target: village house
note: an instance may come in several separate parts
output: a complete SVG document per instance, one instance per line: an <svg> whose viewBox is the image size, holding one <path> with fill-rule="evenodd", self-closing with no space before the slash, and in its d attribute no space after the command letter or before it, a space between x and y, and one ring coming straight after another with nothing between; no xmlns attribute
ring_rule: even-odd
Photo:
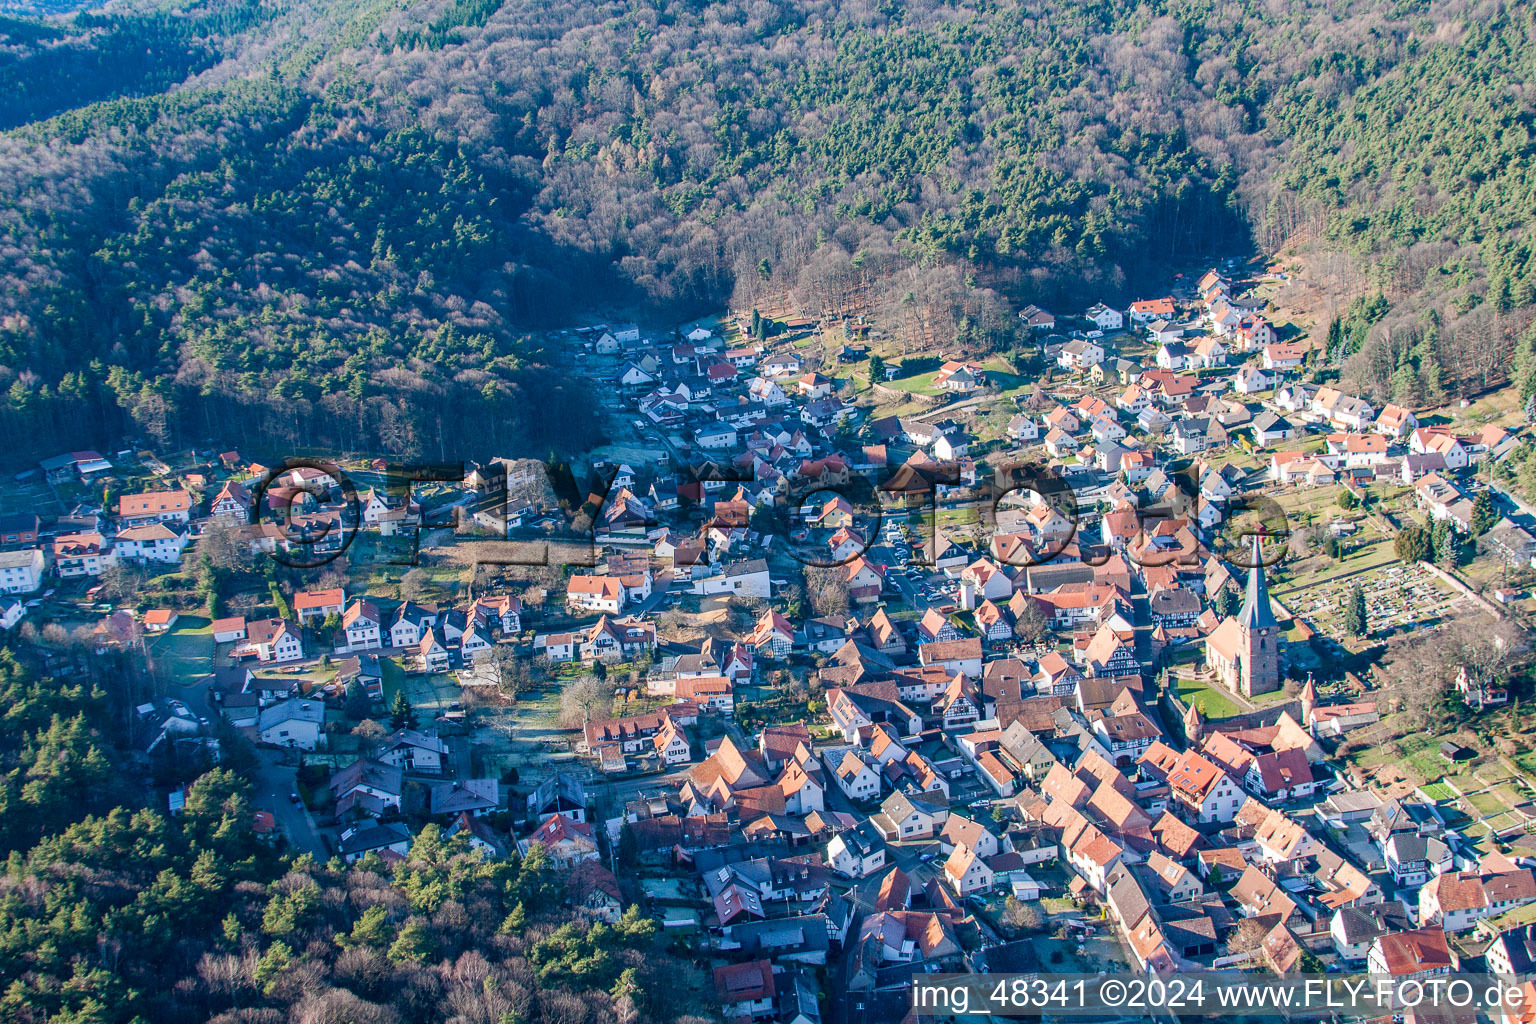
<svg viewBox="0 0 1536 1024"><path fill-rule="evenodd" d="M1421 925L1437 925L1449 934L1471 929L1478 921L1536 901L1536 877L1529 868L1481 875L1473 872L1447 872L1432 877L1420 888L1418 896L1418 920Z"/></svg>
<svg viewBox="0 0 1536 1024"><path fill-rule="evenodd" d="M259 713L257 731L263 743L306 750L314 750L325 745L324 732L325 709L323 702L295 699L289 699L262 709Z"/></svg>
<svg viewBox="0 0 1536 1024"><path fill-rule="evenodd" d="M157 523L172 523L185 524L190 522L191 494L184 490L173 490L124 495L118 499L117 515L123 526L128 527L142 526Z"/></svg>
<svg viewBox="0 0 1536 1024"><path fill-rule="evenodd" d="M354 863L371 854L383 857L402 858L407 854L412 842L412 836L407 826L400 822L385 823L370 821L343 829L339 838L338 849L345 863Z"/></svg>
<svg viewBox="0 0 1536 1024"><path fill-rule="evenodd" d="M827 846L827 860L832 869L845 877L858 879L868 877L886 865L886 845L873 822L865 818L852 828L838 832Z"/></svg>
<svg viewBox="0 0 1536 1024"><path fill-rule="evenodd" d="M945 361L934 378L934 386L944 391L959 394L966 394L973 391L984 383L984 374L979 365L954 361Z"/></svg>
<svg viewBox="0 0 1536 1024"><path fill-rule="evenodd" d="M326 618L331 615L341 616L345 608L345 594L342 588L296 592L292 602L295 616L301 626L313 620Z"/></svg>
<svg viewBox="0 0 1536 1024"><path fill-rule="evenodd" d="M1373 939L1367 955L1367 971L1374 980L1422 980L1451 973L1458 963L1449 950L1444 930L1434 925L1406 931L1385 934Z"/></svg>
<svg viewBox="0 0 1536 1024"><path fill-rule="evenodd" d="M113 542L114 553L117 558L142 564L150 562L177 563L188 541L188 536L160 522L147 525L132 527L119 531Z"/></svg>
<svg viewBox="0 0 1536 1024"><path fill-rule="evenodd" d="M996 873L973 849L962 844L953 850L943 865L942 876L946 884L961 898L986 894L992 891Z"/></svg>
<svg viewBox="0 0 1536 1024"><path fill-rule="evenodd" d="M871 819L887 842L894 842L930 838L940 829L949 816L948 802L940 795L898 792L887 797L882 803L880 812Z"/></svg>
<svg viewBox="0 0 1536 1024"><path fill-rule="evenodd" d="M46 563L45 555L40 548L28 548L22 550L0 551L0 592L11 594L31 593L40 588Z"/></svg>
<svg viewBox="0 0 1536 1024"><path fill-rule="evenodd" d="M1134 324L1149 324L1159 320L1171 319L1176 313L1174 301L1170 295L1159 298L1133 301L1128 311L1130 318Z"/></svg>
<svg viewBox="0 0 1536 1024"><path fill-rule="evenodd" d="M1124 324L1124 316L1120 311L1112 308L1101 302L1090 307L1084 314L1087 319L1091 320L1100 331L1111 331L1123 329Z"/></svg>
<svg viewBox="0 0 1536 1024"><path fill-rule="evenodd" d="M1057 354L1058 366L1069 371L1083 372L1092 369L1104 361L1104 351L1102 347L1087 339L1077 339L1064 345Z"/></svg>
<svg viewBox="0 0 1536 1024"><path fill-rule="evenodd" d="M608 576L584 575L574 575L567 581L566 606L572 612L618 613L625 604L625 590L619 578Z"/></svg>
<svg viewBox="0 0 1536 1024"><path fill-rule="evenodd" d="M253 657L262 662L280 663L302 659L304 655L302 642L298 629L283 619L269 619L246 621L246 638L235 647L234 656L239 657Z"/></svg>
<svg viewBox="0 0 1536 1024"><path fill-rule="evenodd" d="M557 868L568 870L585 861L598 861L600 856L591 825L560 814L551 814L527 837L517 842L519 854L524 857L535 843L543 846L550 860Z"/></svg>
<svg viewBox="0 0 1536 1024"><path fill-rule="evenodd" d="M52 543L54 571L62 578L81 576L98 576L115 560L102 535L96 532L83 533L67 533L55 537Z"/></svg>

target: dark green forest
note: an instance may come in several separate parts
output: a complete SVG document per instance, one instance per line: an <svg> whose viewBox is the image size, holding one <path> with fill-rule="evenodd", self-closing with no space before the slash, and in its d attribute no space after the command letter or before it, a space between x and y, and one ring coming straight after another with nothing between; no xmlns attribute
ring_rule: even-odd
<svg viewBox="0 0 1536 1024"><path fill-rule="evenodd" d="M17 98L0 141L0 368L7 397L0 427L8 452L34 453L130 431L154 441L213 439L450 456L502 447L536 452L588 443L579 394L540 331L584 313L681 318L725 304L778 304L828 315L863 311L890 333L957 351L1012 348L1018 303L1068 310L1166 287L1170 268L1307 238L1344 254L1390 307L1340 359L1343 375L1380 397L1475 389L1497 380L1536 300L1532 244L1532 14L1505 3L1372 2L1275 5L1204 0L1151 3L659 4L347 0L286 8L243 0L202 0L0 23L0 89Z"/></svg>
<svg viewBox="0 0 1536 1024"><path fill-rule="evenodd" d="M228 767L205 772L192 784L183 814L172 817L146 805L145 779L124 747L127 692L113 671L77 685L37 677L0 648L0 855L0 1019L19 1024L193 1023L278 1024L288 1021L370 1024L703 1021L695 995L709 986L702 970L662 949L654 922L633 907L616 926L571 921L559 877L537 845L526 857L491 863L430 824L420 832L406 861L389 868L373 854L351 866L282 854L254 832L247 784Z"/></svg>

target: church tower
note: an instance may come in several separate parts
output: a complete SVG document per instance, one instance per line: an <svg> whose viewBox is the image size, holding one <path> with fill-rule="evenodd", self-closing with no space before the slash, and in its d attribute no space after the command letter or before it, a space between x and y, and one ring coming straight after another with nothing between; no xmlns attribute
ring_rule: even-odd
<svg viewBox="0 0 1536 1024"><path fill-rule="evenodd" d="M1249 697L1275 691L1280 688L1279 652L1280 628L1272 612L1261 559L1260 539L1256 534L1253 539L1252 562L1248 578L1244 602L1237 617L1240 634L1241 691Z"/></svg>

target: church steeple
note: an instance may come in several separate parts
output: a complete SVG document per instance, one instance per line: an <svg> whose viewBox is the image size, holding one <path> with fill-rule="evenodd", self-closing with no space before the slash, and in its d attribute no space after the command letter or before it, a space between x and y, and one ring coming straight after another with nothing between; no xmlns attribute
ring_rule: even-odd
<svg viewBox="0 0 1536 1024"><path fill-rule="evenodd" d="M1263 570L1260 540L1259 535L1253 535L1252 562L1249 572L1244 602L1237 617L1240 624L1245 630L1250 632L1266 628L1276 627L1278 623L1272 612Z"/></svg>

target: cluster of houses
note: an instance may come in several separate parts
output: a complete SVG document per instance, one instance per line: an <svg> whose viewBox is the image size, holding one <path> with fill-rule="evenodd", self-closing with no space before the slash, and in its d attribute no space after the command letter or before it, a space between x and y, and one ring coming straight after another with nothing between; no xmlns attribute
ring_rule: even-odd
<svg viewBox="0 0 1536 1024"><path fill-rule="evenodd" d="M704 451L723 449L739 450L745 437L776 426L790 440L796 432L831 432L856 415L853 406L837 396L837 383L811 367L792 349L768 355L761 345L729 348L709 329L698 328L669 343L647 338L634 329L604 333L615 340L597 345L598 354L615 356L620 364L612 381L631 395L640 414L653 425L680 432L688 439L684 445Z"/></svg>
<svg viewBox="0 0 1536 1024"><path fill-rule="evenodd" d="M62 578L99 575L109 566L119 561L136 564L176 564L188 543L194 498L185 488L122 495L111 514L81 508L45 528L36 513L9 515L0 530L7 550L0 552L0 590L13 595L38 591L49 571Z"/></svg>
<svg viewBox="0 0 1536 1024"><path fill-rule="evenodd" d="M402 729L331 779L346 859L406 853L405 809L441 817L490 857L543 847L580 914L616 921L626 900L609 867L620 852L682 878L661 909L667 928L700 930L715 961L714 989L727 1019L819 1022L818 967L837 967L850 1008L867 1020L900 1019L914 974L1028 968L1028 950L997 927L996 903L1053 896L1100 910L1138 971L1259 965L1282 973L1321 957L1390 977L1442 973L1457 965L1455 935L1488 928L1508 964L1528 968L1536 938L1500 927L1500 915L1536 900L1529 866L1475 849L1436 818L1432 803L1389 801L1349 784L1330 754L1341 738L1380 719L1375 702L1322 702L1311 682L1285 700L1287 612L1270 600L1257 538L1246 570L1213 555L1205 541L1249 491L1395 476L1412 485L1427 516L1471 528L1470 469L1518 443L1498 427L1468 437L1418 423L1409 410L1295 380L1307 353L1279 336L1233 281L1212 270L1186 300L1162 297L1087 310L1093 329L1061 339L1054 315L1032 305L1019 314L1072 384L1038 389L1008 412L1005 447L1042 452L1076 497L1077 516L1033 492L1000 501L985 542L883 529L836 488L873 472L900 498L913 481L942 498L973 496L988 470L958 412L862 419L834 382L790 348L730 347L703 327L663 344L630 327L589 332L604 375L685 459L696 453L720 473L668 463L618 464L593 518L594 560L569 572L545 604L549 623L518 651L535 659L635 666L648 710L586 722L576 749L601 776L640 777L645 788L599 822L576 775L553 773L528 795L517 833L492 830L483 819L506 801L494 781L446 777L447 744L432 733ZM237 664L214 679L223 714L267 743L313 750L325 742L320 696L253 675L247 664L297 662L316 649L343 657L341 679L382 695L381 656L474 680L474 661L524 631L522 605L503 593L440 609L331 588L295 594L291 618L217 620L214 639L232 643ZM30 558L92 576L114 557L140 557L161 529L186 544L194 502L186 490L120 498L114 531L75 531L42 548L36 522L0 521L0 586ZM324 472L291 470L258 487L267 510L285 510L316 545L353 513ZM1221 720L1155 693L1153 672L1175 656L1199 661L1210 682L1266 709ZM553 511L508 496L513 461L493 460L464 479L476 522L495 531ZM778 600L791 572L786 544L819 554L847 593L846 610L820 616ZM782 670L804 677L815 697L802 718L745 730L735 721L742 689L770 685ZM657 635L661 614L682 600L714 596L750 605L749 628L716 629L695 644ZM251 490L229 478L206 507L255 547L292 541L250 523ZM384 534L420 521L421 508L371 491L357 503L359 525ZM934 373L934 389L961 398L986 386L981 365L950 359ZM1138 363L1106 356L1111 331L1146 332L1156 354ZM1266 470L1244 471L1213 454L1232 444L1271 451ZM1509 699L1500 687L1465 674L1458 686L1474 708ZM1506 520L1489 535L1530 560L1536 542ZM784 538L767 520L793 500ZM87 458L67 467L81 479L103 471ZM143 628L171 628L168 612Z"/></svg>
<svg viewBox="0 0 1536 1024"><path fill-rule="evenodd" d="M605 505L607 561L568 578L566 609L596 619L581 631L539 636L535 650L552 660L644 660L653 711L587 723L578 748L601 773L658 772L669 781L628 804L607 838L697 881L691 919L710 936L718 998L728 1015L764 1020L806 1013L804 965L838 962L850 997L866 1012L898 997L915 972L980 969L1006 961L1011 945L979 911L993 898L1059 895L1103 908L1135 968L1152 971L1259 964L1282 972L1318 956L1394 977L1451 968L1456 935L1532 900L1530 869L1443 835L1422 837L1440 873L1396 873L1420 848L1393 828L1357 843L1358 808L1376 796L1349 786L1328 753L1340 738L1381 718L1373 701L1321 703L1312 684L1265 712L1212 722L1191 705L1172 734L1147 678L1163 656L1194 649L1212 681L1247 699L1276 692L1285 681L1286 612L1269 600L1263 568L1240 570L1211 555L1203 542L1246 491L1402 474L1452 483L1479 459L1506 455L1516 440L1496 427L1467 438L1420 426L1408 410L1294 380L1307 353L1285 341L1228 279L1214 272L1200 279L1195 307L1167 298L1089 310L1094 327L1047 353L1089 385L1118 385L1119 393L1055 396L1044 389L1020 404L1006 431L1019 450L1038 444L1094 516L1077 523L1035 495L1000 506L988 544L975 549L941 534L923 546L921 564L874 554L904 542L836 493L792 509L792 542L824 554L847 579L848 613L792 619L774 600L774 539L754 530L756 510L877 465L891 476L944 464L940 495L966 495L981 476L968 427L940 414L871 420L858 439L792 412L832 394L793 357L725 349L702 335L666 362L637 340L618 354L654 357L625 383L655 424L691 430L697 448L726 447L721 423L735 430L735 464L754 478L675 496L680 482L619 467L618 500ZM670 594L739 594L768 603L748 632L690 647L658 638L645 627ZM813 719L765 726L743 742L731 724L737 689L786 667L804 667L826 702ZM1145 330L1157 346L1145 365L1105 357L1107 333ZM985 370L955 359L934 374L934 388L961 397L984 386ZM1232 444L1274 451L1268 472L1237 470L1208 453ZM1262 942L1236 953L1235 935L1249 918L1262 925ZM917 616L893 614L911 595L909 580L929 589ZM1054 331L1055 317L1035 306L1020 313L1030 327ZM724 367L708 372L722 358L751 373L734 392ZM1495 702L1498 688L1468 683L1469 692ZM678 510L697 509L685 528L666 521ZM1162 467L1186 456L1194 461L1177 475ZM688 378L710 377L709 402Z"/></svg>
<svg viewBox="0 0 1536 1024"><path fill-rule="evenodd" d="M1135 654L1128 588L1087 574L1077 583L1010 574L996 559L968 554L952 564L956 593L972 611L1041 602L1053 627L1074 635L1073 653L1026 657L1001 634L977 636L934 608L914 623L895 623L883 605L859 615L791 621L771 608L742 640L709 640L698 651L663 655L648 673L648 691L674 700L651 712L587 723L580 748L607 772L649 761L676 783L628 803L609 840L625 832L644 862L669 865L695 879L698 897L686 920L705 931L717 959L716 986L725 1010L770 1020L805 983L804 966L839 962L849 994L869 1006L893 1005L917 971L981 969L1006 958L1011 944L976 912L1002 894L1030 902L1050 893L1104 908L1136 969L1154 971L1245 965L1292 971L1305 957L1324 956L1390 976L1414 975L1452 957L1446 937L1536 899L1530 870L1415 831L1395 816L1365 852L1333 838L1375 796L1339 785L1326 745L1380 718L1374 702L1321 704L1311 683L1265 721L1209 722L1192 706L1174 736L1145 697L1145 667ZM1193 560L1194 601L1172 599L1184 586L1173 572L1152 607L1167 643L1207 622L1207 662L1237 693L1260 694L1279 687L1278 628L1259 566L1240 588L1229 566ZM703 722L728 719L732 707L709 696L801 655L814 656L827 707L817 720L764 726L749 747ZM1207 588L1233 587L1243 599L1235 614L1216 620L1204 600ZM1264 927L1258 948L1233 953L1233 935L1248 918ZM1044 881L1064 871L1071 882L1060 892ZM1318 807L1309 817L1284 809ZM840 518L819 529L848 529Z"/></svg>
<svg viewBox="0 0 1536 1024"><path fill-rule="evenodd" d="M346 655L386 653L403 661L410 668L434 673L468 665L488 653L501 636L515 637L521 630L521 601L506 593L486 594L456 609L361 594L348 597L344 587L296 592L292 602L293 618L250 619L238 616L216 619L211 626L215 642L233 642L231 657L237 663L248 660L261 663L281 663L305 659L305 633L317 639L325 654ZM157 613L146 614L146 623Z"/></svg>
<svg viewBox="0 0 1536 1024"><path fill-rule="evenodd" d="M320 554L338 553L351 533L366 526L387 535L420 521L420 508L408 500L371 489L353 501L327 471L306 466L275 469L242 460L236 451L223 453L178 474L148 453L121 452L118 465L93 451L72 453L40 463L49 483L78 486L118 477L157 477L162 487L118 495L109 509L84 502L46 524L33 513L7 516L0 530L0 591L16 594L35 592L50 574L64 580L95 578L116 564L170 567L178 565L190 544L208 528L225 528L254 554L299 549Z"/></svg>

